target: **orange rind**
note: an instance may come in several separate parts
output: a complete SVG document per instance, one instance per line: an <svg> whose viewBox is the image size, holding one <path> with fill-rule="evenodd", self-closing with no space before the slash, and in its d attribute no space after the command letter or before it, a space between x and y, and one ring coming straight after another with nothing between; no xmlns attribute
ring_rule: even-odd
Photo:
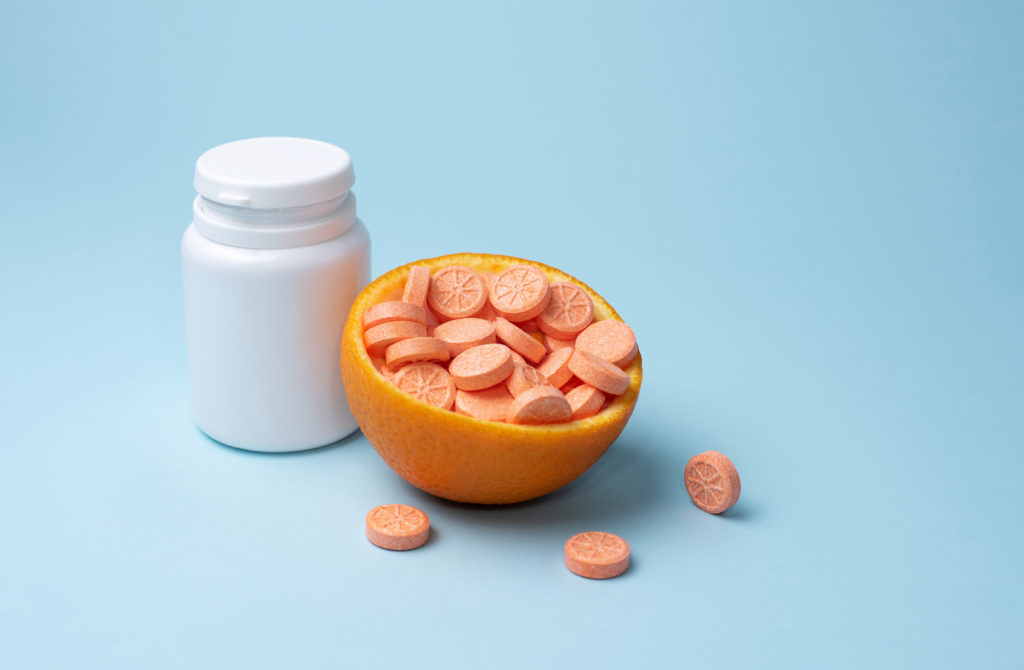
<svg viewBox="0 0 1024 670"><path fill-rule="evenodd" d="M528 500L552 492L576 479L599 459L621 433L635 407L642 380L642 358L639 354L625 369L630 381L627 390L590 418L549 425L522 425L483 420L439 408L399 390L376 370L363 342L362 321L364 311L376 303L401 299L411 266L419 265L433 271L457 264L481 273L497 273L522 262L540 267L551 282L564 281L580 285L593 303L594 320L612 319L621 320L610 304L588 286L558 269L519 258L485 254L456 254L419 261L393 269L375 280L358 296L352 308L342 336L341 369L350 407L365 436L382 458L397 474L414 486L439 497L462 502L502 504Z"/></svg>

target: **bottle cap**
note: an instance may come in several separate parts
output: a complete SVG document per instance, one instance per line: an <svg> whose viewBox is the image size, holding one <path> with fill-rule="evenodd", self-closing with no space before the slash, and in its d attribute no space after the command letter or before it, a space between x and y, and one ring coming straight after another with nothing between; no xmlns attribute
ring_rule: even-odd
<svg viewBox="0 0 1024 670"><path fill-rule="evenodd" d="M348 153L335 145L315 140L285 137L265 137L234 141L212 148L201 155L196 164L194 185L200 195L217 203L254 209L276 209L307 206L330 201L345 195L351 188L355 179L351 159Z"/></svg>

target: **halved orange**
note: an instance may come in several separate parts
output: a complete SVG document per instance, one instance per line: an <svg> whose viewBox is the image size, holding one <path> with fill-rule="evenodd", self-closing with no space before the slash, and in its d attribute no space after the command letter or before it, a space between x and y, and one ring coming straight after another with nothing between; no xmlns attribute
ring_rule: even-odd
<svg viewBox="0 0 1024 670"><path fill-rule="evenodd" d="M480 420L436 407L402 392L378 373L365 349L362 334L363 311L380 302L400 299L411 266L422 265L433 271L449 265L462 265L480 272L497 273L513 265L527 262L542 269L550 281L572 281L585 289L594 302L595 320L620 319L614 309L590 287L556 268L510 256L462 253L421 260L390 270L366 287L353 304L342 337L340 365L350 407L364 434L386 463L407 482L435 496L461 502L503 504L528 500L551 492L575 480L601 457L623 430L636 404L642 380L642 366L639 354L626 369L631 381L626 392L592 418L554 425L517 425Z"/></svg>

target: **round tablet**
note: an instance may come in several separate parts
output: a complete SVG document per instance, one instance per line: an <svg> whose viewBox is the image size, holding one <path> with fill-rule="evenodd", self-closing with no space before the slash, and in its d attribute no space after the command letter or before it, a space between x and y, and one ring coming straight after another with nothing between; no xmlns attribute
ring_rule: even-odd
<svg viewBox="0 0 1024 670"><path fill-rule="evenodd" d="M539 315L547 305L550 298L550 287L546 276L538 267L525 264L519 264L504 270L491 280L489 290L490 302L497 314L513 322L527 321Z"/></svg>
<svg viewBox="0 0 1024 670"><path fill-rule="evenodd" d="M509 408L506 419L508 423L521 424L535 424L558 423L566 422L572 420L572 410L564 395L555 387L548 385L539 385L524 391L515 398Z"/></svg>
<svg viewBox="0 0 1024 670"><path fill-rule="evenodd" d="M560 387L570 380L573 374L569 369L568 364L574 350L570 348L564 348L552 352L538 365L537 370L548 380L550 384L556 387Z"/></svg>
<svg viewBox="0 0 1024 670"><path fill-rule="evenodd" d="M594 387L587 384L582 384L565 393L566 397L570 404L572 411L573 420L587 418L596 414L602 407L606 396L599 390Z"/></svg>
<svg viewBox="0 0 1024 670"><path fill-rule="evenodd" d="M716 451L707 451L691 458L685 467L684 478L686 489L694 504L701 509L712 514L720 514L735 504L739 500L741 486L737 470L727 457Z"/></svg>
<svg viewBox="0 0 1024 670"><path fill-rule="evenodd" d="M536 318L541 331L555 338L566 340L574 339L576 335L590 324L594 316L593 301L583 288L571 282L559 281L550 284L551 297L546 307Z"/></svg>
<svg viewBox="0 0 1024 670"><path fill-rule="evenodd" d="M594 355L577 350L573 352L568 362L568 368L571 373L586 383L606 393L613 395L620 395L626 391L630 382L630 377L620 368Z"/></svg>
<svg viewBox="0 0 1024 670"><path fill-rule="evenodd" d="M542 376L537 370L528 364L524 363L515 363L513 371L505 381L505 385L510 393L514 396L518 396L525 391L536 386L547 384L547 379Z"/></svg>
<svg viewBox="0 0 1024 670"><path fill-rule="evenodd" d="M399 504L390 504L376 507L370 510L366 517L366 537L370 542L379 547L391 550L402 551L414 549L423 545L429 537L430 524L427 515L415 507Z"/></svg>
<svg viewBox="0 0 1024 670"><path fill-rule="evenodd" d="M455 357L449 365L449 371L457 388L469 391L480 390L502 382L512 373L514 365L509 348L502 344L484 344L467 350Z"/></svg>
<svg viewBox="0 0 1024 670"><path fill-rule="evenodd" d="M372 357L384 357L387 348L396 342L412 337L424 337L427 329L423 323L411 321L393 321L380 324L367 329L364 333L364 340L368 354Z"/></svg>
<svg viewBox="0 0 1024 670"><path fill-rule="evenodd" d="M504 422L509 408L514 398L503 383L478 391L470 391L456 390L455 410L460 413L477 419Z"/></svg>
<svg viewBox="0 0 1024 670"><path fill-rule="evenodd" d="M493 326L496 337L513 350L517 352L534 364L539 363L548 352L543 345L517 325L501 317L496 317Z"/></svg>
<svg viewBox="0 0 1024 670"><path fill-rule="evenodd" d="M392 381L401 390L427 403L443 409L450 409L454 403L455 395L455 386L450 374L437 364L431 363L415 363L401 368L394 376Z"/></svg>
<svg viewBox="0 0 1024 670"><path fill-rule="evenodd" d="M422 307L425 306L430 283L430 273L429 269L423 266L412 266L410 270L403 292L402 300L407 303L415 304Z"/></svg>
<svg viewBox="0 0 1024 670"><path fill-rule="evenodd" d="M376 304L366 310L363 320L364 330L385 323L399 321L410 321L426 324L426 309L422 306L400 301L389 301Z"/></svg>
<svg viewBox="0 0 1024 670"><path fill-rule="evenodd" d="M580 576L592 579L605 579L619 576L629 568L630 548L627 542L618 536L610 533L594 531L574 535L565 542L565 563L569 570Z"/></svg>
<svg viewBox="0 0 1024 670"><path fill-rule="evenodd" d="M448 346L444 341L431 337L414 337L399 341L389 346L385 352L386 363L392 369L397 369L403 365L414 362L426 362L447 363L450 357Z"/></svg>
<svg viewBox="0 0 1024 670"><path fill-rule="evenodd" d="M449 347L450 355L454 357L473 347L482 345L495 343L495 326L487 320L479 318L463 318L451 320L436 326L433 332L433 336L447 343Z"/></svg>
<svg viewBox="0 0 1024 670"><path fill-rule="evenodd" d="M594 355L622 368L626 367L636 356L638 349L634 331L622 321L607 319L593 323L580 332L575 341L575 348Z"/></svg>
<svg viewBox="0 0 1024 670"><path fill-rule="evenodd" d="M431 278L427 298L430 307L439 315L449 319L471 317L481 311L487 301L487 292L483 279L473 270L464 266L452 265L436 271Z"/></svg>

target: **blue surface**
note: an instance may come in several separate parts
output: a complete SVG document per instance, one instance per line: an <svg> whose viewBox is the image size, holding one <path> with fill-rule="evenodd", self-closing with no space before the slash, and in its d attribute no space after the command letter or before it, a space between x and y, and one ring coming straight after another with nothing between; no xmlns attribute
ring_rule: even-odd
<svg viewBox="0 0 1024 670"><path fill-rule="evenodd" d="M280 4L12 3L0 23L0 191L4 204L0 275L0 665L7 668L418 667L1019 667L1024 657L1024 352L1024 54L1020 3L652 4L537 3L349 6L298 1ZM308 136L344 145L355 158L360 212L373 233L375 273L419 257L470 249L509 253L552 263L592 283L637 330L647 369L638 409L623 435L602 461L573 485L539 501L503 508L463 506L431 498L399 481L361 436L315 452L279 456L245 453L209 442L190 423L177 242L190 217L193 160L205 149L228 140L270 134ZM702 514L687 500L680 477L686 459L709 448L729 454L744 480L742 501L723 518ZM595 583L571 575L560 563L564 539L588 528L616 532L632 543L634 564L621 579ZM432 517L435 533L427 547L403 555L376 550L362 538L364 512L382 502L416 503Z"/></svg>

